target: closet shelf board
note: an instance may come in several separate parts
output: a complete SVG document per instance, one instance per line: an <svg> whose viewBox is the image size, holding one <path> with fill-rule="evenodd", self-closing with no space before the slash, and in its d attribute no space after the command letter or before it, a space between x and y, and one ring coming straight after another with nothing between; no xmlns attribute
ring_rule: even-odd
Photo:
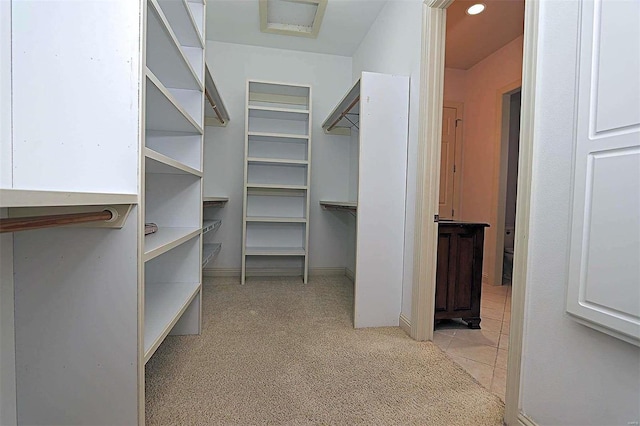
<svg viewBox="0 0 640 426"><path fill-rule="evenodd" d="M150 260L178 246L200 234L202 232L201 228L197 228L159 227L158 232L144 236L144 246L145 250L144 257L145 262Z"/></svg>
<svg viewBox="0 0 640 426"><path fill-rule="evenodd" d="M229 197L221 197L212 196L208 197L203 197L203 207L224 207L225 204L229 201Z"/></svg>
<svg viewBox="0 0 640 426"><path fill-rule="evenodd" d="M138 194L101 193L50 191L11 189L0 189L0 208L15 207L39 207L62 206L104 205L115 204L138 204Z"/></svg>
<svg viewBox="0 0 640 426"><path fill-rule="evenodd" d="M175 98L153 73L147 67L146 72L146 89L145 128L154 131L180 132L194 134L203 134L203 130L178 102Z"/></svg>
<svg viewBox="0 0 640 426"><path fill-rule="evenodd" d="M307 223L307 219L302 217L261 217L253 216L255 217L247 216L246 219L247 222L251 222L274 223Z"/></svg>
<svg viewBox="0 0 640 426"><path fill-rule="evenodd" d="M338 120L338 124L334 127L350 127L353 125L343 118L347 113L351 112L356 114L359 113L358 102L360 94L360 80L358 80L337 105L328 116L322 124L322 128L326 131Z"/></svg>
<svg viewBox="0 0 640 426"><path fill-rule="evenodd" d="M204 48L204 43L198 30L196 22L186 0L157 0L169 22L180 44L184 46Z"/></svg>
<svg viewBox="0 0 640 426"><path fill-rule="evenodd" d="M207 125L222 126L226 126L230 120L230 117L223 100L222 96L218 90L214 80L207 65L205 63L205 122Z"/></svg>
<svg viewBox="0 0 640 426"><path fill-rule="evenodd" d="M252 80L249 84L249 102L262 102L303 106L308 108L310 91L310 86L306 85L301 85L264 81Z"/></svg>
<svg viewBox="0 0 640 426"><path fill-rule="evenodd" d="M297 114L301 116L308 116L309 110L305 109L285 108L279 107L261 106L257 106L251 105L248 107L250 111L265 111L277 113L288 113Z"/></svg>
<svg viewBox="0 0 640 426"><path fill-rule="evenodd" d="M357 208L358 203L354 201L331 201L321 200L319 202L321 206L334 207L344 207Z"/></svg>
<svg viewBox="0 0 640 426"><path fill-rule="evenodd" d="M206 243L208 244L203 244L202 263L202 267L205 267L207 264L215 259L219 253L221 249L221 243L214 243L210 244Z"/></svg>
<svg viewBox="0 0 640 426"><path fill-rule="evenodd" d="M144 336L144 362L146 363L151 357L193 300L200 290L200 283L181 283L172 282L168 283L145 283Z"/></svg>
<svg viewBox="0 0 640 426"><path fill-rule="evenodd" d="M248 136L265 137L283 139L291 139L308 140L310 136L306 135L301 135L281 133L259 132L248 132Z"/></svg>
<svg viewBox="0 0 640 426"><path fill-rule="evenodd" d="M306 160L292 160L288 159L266 158L248 157L247 160L250 164L272 164L301 166L305 166L310 163Z"/></svg>
<svg viewBox="0 0 640 426"><path fill-rule="evenodd" d="M283 109L270 108L256 107L249 107L248 113L250 118L258 118L275 120L279 120L296 121L303 122L308 121L309 116L309 112L300 112L295 110L287 111Z"/></svg>
<svg viewBox="0 0 640 426"><path fill-rule="evenodd" d="M210 232L214 232L218 230L221 225L221 220L206 220L203 222L203 226L202 230L203 234Z"/></svg>
<svg viewBox="0 0 640 426"><path fill-rule="evenodd" d="M148 5L147 44L146 51L147 65L162 82L167 87L182 89L203 91L204 88L184 53L174 32L171 28L163 11L155 0L147 0Z"/></svg>
<svg viewBox="0 0 640 426"><path fill-rule="evenodd" d="M145 152L146 162L145 169L147 173L166 174L190 174L198 177L202 177L202 172L190 167L171 158L148 148L145 148Z"/></svg>
<svg viewBox="0 0 640 426"><path fill-rule="evenodd" d="M204 196L203 199L204 202L212 202L216 201L223 202L227 202L229 201L229 197L211 196Z"/></svg>
<svg viewBox="0 0 640 426"><path fill-rule="evenodd" d="M300 247L246 247L245 255L250 256L305 256L306 252L304 248Z"/></svg>
<svg viewBox="0 0 640 426"><path fill-rule="evenodd" d="M301 185L267 184L261 184L247 183L247 189L253 188L258 189L269 189L290 190L307 190L308 186Z"/></svg>

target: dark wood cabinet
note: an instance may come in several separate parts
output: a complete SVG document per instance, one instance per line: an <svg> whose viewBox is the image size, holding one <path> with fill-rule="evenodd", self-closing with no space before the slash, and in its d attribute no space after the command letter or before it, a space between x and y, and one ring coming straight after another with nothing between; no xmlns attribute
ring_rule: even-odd
<svg viewBox="0 0 640 426"><path fill-rule="evenodd" d="M484 230L487 224L450 221L440 221L439 226L438 247L436 277L435 314L435 320L445 319L460 318L464 320L471 329L480 329L480 310L482 275Z"/></svg>

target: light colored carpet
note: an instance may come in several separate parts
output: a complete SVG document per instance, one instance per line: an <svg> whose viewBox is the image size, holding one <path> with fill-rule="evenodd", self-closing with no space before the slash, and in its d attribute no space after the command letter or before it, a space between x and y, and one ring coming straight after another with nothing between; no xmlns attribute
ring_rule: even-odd
<svg viewBox="0 0 640 426"><path fill-rule="evenodd" d="M353 286L343 277L314 277L306 286L298 278L249 279L244 287L234 279L209 279L205 281L203 304L203 330L201 336L169 336L146 366L146 416L148 425L244 425L267 424L302 425L314 424L331 425L501 425L504 408L500 399L484 388L433 344L413 341L398 327L353 330L352 322Z"/></svg>

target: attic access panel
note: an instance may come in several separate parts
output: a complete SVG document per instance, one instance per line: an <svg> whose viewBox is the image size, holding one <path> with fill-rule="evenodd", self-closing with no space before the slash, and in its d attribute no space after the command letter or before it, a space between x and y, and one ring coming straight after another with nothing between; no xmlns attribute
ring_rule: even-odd
<svg viewBox="0 0 640 426"><path fill-rule="evenodd" d="M260 0L260 13L261 31L267 33L305 37L312 38L317 38L325 11L328 0Z"/></svg>

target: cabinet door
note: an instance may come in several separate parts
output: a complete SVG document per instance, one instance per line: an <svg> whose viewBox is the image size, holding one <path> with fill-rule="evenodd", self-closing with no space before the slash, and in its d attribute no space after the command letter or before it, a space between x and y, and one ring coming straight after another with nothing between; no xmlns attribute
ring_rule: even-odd
<svg viewBox="0 0 640 426"><path fill-rule="evenodd" d="M470 312L475 306L474 293L475 287L474 277L477 267L477 260L475 256L476 238L477 234L473 229L459 228L455 235L455 264L450 266L451 271L450 275L451 283L449 290L452 305L451 309L456 312Z"/></svg>
<svg viewBox="0 0 640 426"><path fill-rule="evenodd" d="M448 311L448 295L450 271L450 257L452 241L452 233L440 231L439 234L437 261L436 282L435 305L435 313Z"/></svg>

